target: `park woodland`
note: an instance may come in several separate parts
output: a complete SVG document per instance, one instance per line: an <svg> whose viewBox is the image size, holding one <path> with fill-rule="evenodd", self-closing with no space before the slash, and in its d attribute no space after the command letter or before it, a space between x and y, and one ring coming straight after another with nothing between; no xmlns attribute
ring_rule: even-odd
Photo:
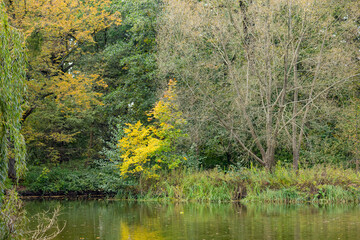
<svg viewBox="0 0 360 240"><path fill-rule="evenodd" d="M77 202L96 197L100 201L120 201L137 204L155 202L177 206L183 204L211 204L216 203L250 205L277 204L283 206L291 204L358 204L360 200L360 1L356 0L0 0L0 239L58 239L70 225L62 222L62 212L67 212L62 203L42 212L35 212L32 199L66 199ZM185 238L164 238L157 232L149 234L143 229L138 238L130 233L136 229L121 220L119 237L85 237L81 239L215 239L204 235L189 235ZM61 239L79 239L65 234ZM186 216L186 210L179 210L180 214ZM268 239L298 239L273 237ZM220 239L239 239L228 236ZM245 239L263 239L249 236Z"/></svg>

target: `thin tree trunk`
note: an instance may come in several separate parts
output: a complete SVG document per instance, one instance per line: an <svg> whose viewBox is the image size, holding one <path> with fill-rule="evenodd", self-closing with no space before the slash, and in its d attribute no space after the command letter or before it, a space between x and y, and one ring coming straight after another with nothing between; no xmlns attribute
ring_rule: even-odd
<svg viewBox="0 0 360 240"><path fill-rule="evenodd" d="M10 159L9 157L8 166L8 178L12 180L14 182L18 181L17 180L16 173L16 162L15 158L11 157Z"/></svg>
<svg viewBox="0 0 360 240"><path fill-rule="evenodd" d="M296 119L295 117L292 121L292 140L293 160L293 168L296 172L298 170L299 160L299 151L300 145L298 145L297 136L297 132ZM295 89L294 94L293 113L293 116L295 116L298 110L298 102L299 86L297 76L297 56L295 57L294 70L294 85Z"/></svg>
<svg viewBox="0 0 360 240"><path fill-rule="evenodd" d="M355 141L358 141L358 112L356 108L356 107L355 105L356 117L356 125L355 130L356 132ZM354 150L356 151L356 171L359 172L359 149ZM358 144L356 144L355 147L356 149L358 146Z"/></svg>
<svg viewBox="0 0 360 240"><path fill-rule="evenodd" d="M90 130L89 138L88 153L87 151L88 158L86 162L86 166L87 165L89 164L89 160L92 158L93 152L92 148L93 146L93 132L94 131Z"/></svg>

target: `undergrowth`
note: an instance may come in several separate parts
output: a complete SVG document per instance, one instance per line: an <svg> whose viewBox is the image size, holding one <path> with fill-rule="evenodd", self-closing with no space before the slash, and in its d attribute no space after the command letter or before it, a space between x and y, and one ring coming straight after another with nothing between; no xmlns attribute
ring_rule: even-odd
<svg viewBox="0 0 360 240"><path fill-rule="evenodd" d="M77 193L96 192L100 192L114 194L129 187L132 183L121 181L120 176L111 172L99 171L99 169L93 168L73 168L55 167L49 168L45 166L39 167L31 166L23 182L21 183L27 190L36 194L67 194L73 192Z"/></svg>
<svg viewBox="0 0 360 240"><path fill-rule="evenodd" d="M206 170L194 170L186 168L163 172L157 180L148 180L144 178L136 179L122 179L115 169L104 170L95 168L77 169L72 169L57 167L49 169L45 167L32 167L23 183L28 190L36 192L46 193L61 192L65 194L69 192L99 191L117 194L116 198L129 199L167 201L195 201L218 202L241 201L245 203L256 202L283 203L301 203L305 202L328 203L360 202L360 176L355 170L329 166L318 166L300 170L296 172L287 167L277 166L271 172L258 168L231 168L227 170L218 169Z"/></svg>

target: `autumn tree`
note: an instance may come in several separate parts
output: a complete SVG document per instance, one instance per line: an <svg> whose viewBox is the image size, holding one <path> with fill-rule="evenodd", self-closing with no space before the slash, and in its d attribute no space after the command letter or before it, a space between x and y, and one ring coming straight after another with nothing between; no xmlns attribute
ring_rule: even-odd
<svg viewBox="0 0 360 240"><path fill-rule="evenodd" d="M181 130L181 126L185 123L177 102L176 85L176 81L170 80L168 87L163 96L155 105L151 112L148 114L150 123L148 126L144 125L139 121L134 124L127 124L127 128L124 130L125 136L119 140L118 144L121 154L122 161L119 166L122 176L139 176L140 173L147 178L157 178L159 169L173 169L186 159L176 152L176 148L178 139L184 136Z"/></svg>
<svg viewBox="0 0 360 240"><path fill-rule="evenodd" d="M27 99L29 103L25 108L22 120L25 135L30 148L35 151L42 148L46 151L46 157L56 161L66 153L67 146L74 142L79 131L79 127L84 125L84 119L89 118L89 112L96 106L102 104L100 100L102 89L108 86L98 74L89 70L84 72L79 65L81 59L89 53L88 46L95 44L95 39L96 34L114 24L120 24L120 14L111 12L111 2L106 0L98 1L73 1L65 0L51 1L47 0L37 1L29 1L7 1L7 10L11 18L12 24L18 27L25 34L29 53L27 81L28 93ZM45 158L38 155L36 158Z"/></svg>
<svg viewBox="0 0 360 240"><path fill-rule="evenodd" d="M280 0L266 1L177 1L168 0L166 4L158 36L160 72L165 76L175 76L178 80L185 113L194 124L188 125L203 128L211 124L215 127L227 131L227 139L234 141L242 152L270 170L275 164L277 150L287 145L292 149L294 169L298 169L299 155L308 121L316 117L313 111L313 105L319 100L328 101L326 94L329 90L358 77L356 57L359 57L352 39L357 35L356 20L358 16L358 3L350 2L335 4L331 1L284 1ZM197 134L191 134L195 140ZM189 132L198 131L194 129Z"/></svg>

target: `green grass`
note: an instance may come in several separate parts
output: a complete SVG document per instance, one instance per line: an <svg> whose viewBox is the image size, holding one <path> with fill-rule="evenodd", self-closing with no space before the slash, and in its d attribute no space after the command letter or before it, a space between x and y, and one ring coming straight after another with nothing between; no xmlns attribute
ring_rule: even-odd
<svg viewBox="0 0 360 240"><path fill-rule="evenodd" d="M218 201L216 202L233 201L233 194L237 189L237 184L230 175L218 170L200 171L192 171L185 169L170 172L166 174L162 174L161 178L154 184L148 184L145 182L142 189L146 189L145 194L139 197L143 200L151 200L158 199L178 201L202 201L211 202ZM150 186L147 189L146 186Z"/></svg>
<svg viewBox="0 0 360 240"><path fill-rule="evenodd" d="M147 183L144 179L141 188L144 194L140 194L140 199L145 200L155 200L157 199L179 201L194 201L221 202L236 201L240 200L245 203L256 202L279 203L302 203L306 202L321 203L331 203L358 202L360 194L360 175L351 169L346 169L328 166L319 166L307 169L302 169L297 173L290 168L278 166L271 172L257 168L223 171L216 169L204 171L191 171L186 169L174 171L169 173L163 173L161 178L155 183Z"/></svg>
<svg viewBox="0 0 360 240"><path fill-rule="evenodd" d="M277 166L271 173L262 169L251 169L244 171L248 178L247 187L248 192L247 197L242 201L247 202L285 202L289 203L310 202L332 203L345 202L358 202L360 190L360 175L351 169L344 169L340 167L322 166L318 166L306 169L300 169L298 173L288 168Z"/></svg>

